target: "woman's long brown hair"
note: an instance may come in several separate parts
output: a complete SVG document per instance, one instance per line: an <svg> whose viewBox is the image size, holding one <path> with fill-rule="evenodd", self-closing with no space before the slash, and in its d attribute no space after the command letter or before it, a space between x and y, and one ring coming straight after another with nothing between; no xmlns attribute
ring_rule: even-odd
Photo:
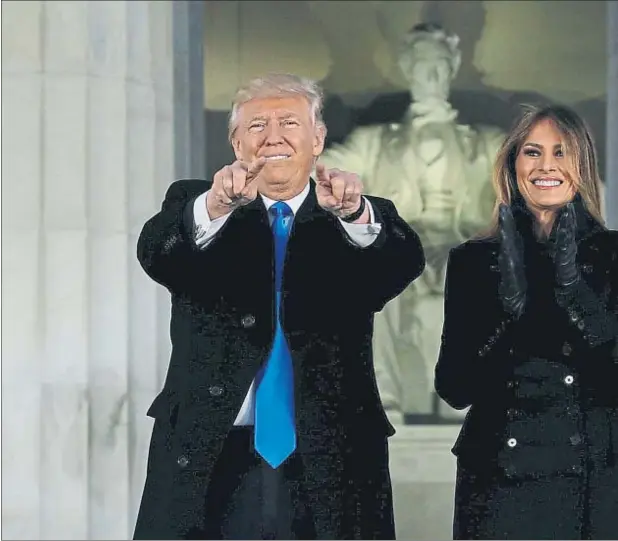
<svg viewBox="0 0 618 541"><path fill-rule="evenodd" d="M515 161L529 133L538 122L545 120L551 121L562 135L565 156L571 159L575 186L587 211L599 224L604 225L601 208L600 189L601 180L598 169L598 160L593 137L590 130L583 119L573 110L560 104L542 107L524 106L524 112L514 125L499 150L495 161L492 180L496 196L496 202L490 228L480 236L487 237L495 237L498 232L498 209L500 204L510 205L514 197L518 192L515 168Z"/></svg>

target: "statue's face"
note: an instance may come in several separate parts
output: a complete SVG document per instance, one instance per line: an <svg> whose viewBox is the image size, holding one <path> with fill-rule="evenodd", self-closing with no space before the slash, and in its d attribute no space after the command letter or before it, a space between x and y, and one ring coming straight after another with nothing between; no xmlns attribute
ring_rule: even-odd
<svg viewBox="0 0 618 541"><path fill-rule="evenodd" d="M409 84L414 101L425 101L435 99L446 100L449 94L451 82L454 77L452 59L447 48L434 41L427 40L415 43L413 47L402 54L399 60L399 65L404 76Z"/></svg>

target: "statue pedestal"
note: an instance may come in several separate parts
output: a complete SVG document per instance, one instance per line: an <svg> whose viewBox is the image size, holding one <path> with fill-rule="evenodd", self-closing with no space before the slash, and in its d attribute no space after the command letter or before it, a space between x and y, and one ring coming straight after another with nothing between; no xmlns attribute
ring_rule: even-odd
<svg viewBox="0 0 618 541"><path fill-rule="evenodd" d="M460 425L429 425L401 426L397 427L397 433L389 439L391 477L393 485L396 529L398 539L417 539L452 540L453 501L456 467L456 460L450 451L460 430Z"/></svg>

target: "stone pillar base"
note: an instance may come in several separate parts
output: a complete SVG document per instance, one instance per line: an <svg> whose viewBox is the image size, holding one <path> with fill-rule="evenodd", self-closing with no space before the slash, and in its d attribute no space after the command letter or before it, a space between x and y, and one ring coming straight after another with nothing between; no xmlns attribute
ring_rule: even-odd
<svg viewBox="0 0 618 541"><path fill-rule="evenodd" d="M391 477L393 483L396 529L398 539L417 539L452 540L453 501L456 467L456 460L450 451L461 428L457 425L439 426L427 426L399 426L396 433L389 441Z"/></svg>

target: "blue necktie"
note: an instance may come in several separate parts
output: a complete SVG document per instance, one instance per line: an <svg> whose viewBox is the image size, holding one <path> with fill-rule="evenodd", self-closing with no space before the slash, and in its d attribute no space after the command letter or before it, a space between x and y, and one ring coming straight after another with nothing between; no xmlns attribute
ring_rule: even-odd
<svg viewBox="0 0 618 541"><path fill-rule="evenodd" d="M275 282L276 328L272 348L256 390L255 403L255 449L271 467L278 468L292 453L296 447L293 377L293 368L291 356L280 322L281 288L284 256L293 217L291 208L285 202L277 202L269 209L275 216L272 224L275 252Z"/></svg>

